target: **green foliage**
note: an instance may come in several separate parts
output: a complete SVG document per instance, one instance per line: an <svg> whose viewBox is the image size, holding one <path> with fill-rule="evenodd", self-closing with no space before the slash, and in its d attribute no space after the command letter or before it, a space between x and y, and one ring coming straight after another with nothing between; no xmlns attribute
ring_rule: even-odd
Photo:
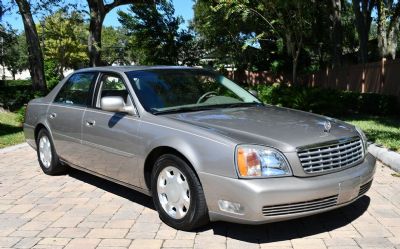
<svg viewBox="0 0 400 249"><path fill-rule="evenodd" d="M7 81L7 85L0 88L0 106L5 109L11 110L12 111L17 110L27 103L32 99L43 96L43 93L40 91L32 91L32 84L26 84L31 81Z"/></svg>
<svg viewBox="0 0 400 249"><path fill-rule="evenodd" d="M116 28L109 26L111 27L103 27L102 32L102 41L101 54L102 60L106 65L111 65L115 63L120 64L130 64L132 56L129 52L130 52L126 47L128 42L128 38L124 29L120 27ZM130 51L133 52L135 51Z"/></svg>
<svg viewBox="0 0 400 249"><path fill-rule="evenodd" d="M264 102L270 104L307 111L325 115L337 117L345 115L354 114L385 115L395 114L398 113L398 105L396 96L376 94L372 93L360 93L330 89L298 87L291 87L279 84L275 84L271 86L263 85L259 85L257 89L259 93L259 98Z"/></svg>
<svg viewBox="0 0 400 249"><path fill-rule="evenodd" d="M23 33L18 35L15 30L9 30L5 37L3 35L4 43L0 46L3 46L4 53L3 54L3 58L0 59L3 61L6 68L10 71L14 78L16 74L21 72L29 68L28 59L28 55L25 37Z"/></svg>
<svg viewBox="0 0 400 249"><path fill-rule="evenodd" d="M0 86L11 86L9 87L14 86L31 86L31 84L32 84L30 80L0 80Z"/></svg>
<svg viewBox="0 0 400 249"><path fill-rule="evenodd" d="M88 64L87 46L87 39L88 33L85 27L82 14L76 11L69 13L61 9L54 14L45 18L44 21L44 31L42 26L38 24L38 33L40 37L44 38L44 48L45 60L52 60L57 62L58 73L61 78L64 76L63 72L65 68L78 68Z"/></svg>
<svg viewBox="0 0 400 249"><path fill-rule="evenodd" d="M178 52L179 50L177 42L179 34L178 31L179 26L183 21L181 17L174 16L175 11L170 0L162 0L153 4L146 3L144 4L136 4L130 8L128 13L121 11L118 12L120 22L130 38L128 46L134 53L136 62L143 65L178 64Z"/></svg>
<svg viewBox="0 0 400 249"><path fill-rule="evenodd" d="M23 124L25 120L25 116L26 106L23 106L20 108L15 112L16 116L15 120L20 123Z"/></svg>
<svg viewBox="0 0 400 249"><path fill-rule="evenodd" d="M53 89L59 82L60 81L60 77L58 73L58 64L56 61L52 60L45 60L44 65L45 75L47 86L49 90Z"/></svg>

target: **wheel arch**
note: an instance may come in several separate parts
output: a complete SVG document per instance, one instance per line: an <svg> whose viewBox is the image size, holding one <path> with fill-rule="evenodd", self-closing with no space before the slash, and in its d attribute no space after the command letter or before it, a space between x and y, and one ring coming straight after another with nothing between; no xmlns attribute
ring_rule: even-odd
<svg viewBox="0 0 400 249"><path fill-rule="evenodd" d="M167 154L171 154L176 156L185 161L187 164L193 171L196 176L200 182L201 184L201 181L195 168L192 163L188 158L188 157L178 150L172 147L168 146L160 146L153 148L146 158L144 164L144 178L147 189L151 191L151 174L155 163L157 159L163 155Z"/></svg>
<svg viewBox="0 0 400 249"><path fill-rule="evenodd" d="M50 132L48 128L43 124L42 123L38 123L35 128L34 131L34 137L35 141L37 141L37 137L39 133L39 132L41 129L45 129Z"/></svg>

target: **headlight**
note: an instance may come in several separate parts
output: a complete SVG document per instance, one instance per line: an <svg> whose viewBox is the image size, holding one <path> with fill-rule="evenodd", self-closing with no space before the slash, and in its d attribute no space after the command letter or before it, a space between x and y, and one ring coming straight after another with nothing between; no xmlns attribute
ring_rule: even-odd
<svg viewBox="0 0 400 249"><path fill-rule="evenodd" d="M236 151L236 163L237 169L239 176L244 178L261 177L269 177L286 176L291 175L290 167L285 157L282 153L277 150L272 148L254 145L238 145Z"/></svg>
<svg viewBox="0 0 400 249"><path fill-rule="evenodd" d="M364 151L364 155L366 154L368 146L367 139L366 135L364 133L360 128L356 126L356 128L355 126L356 130L359 134L361 138L363 145Z"/></svg>

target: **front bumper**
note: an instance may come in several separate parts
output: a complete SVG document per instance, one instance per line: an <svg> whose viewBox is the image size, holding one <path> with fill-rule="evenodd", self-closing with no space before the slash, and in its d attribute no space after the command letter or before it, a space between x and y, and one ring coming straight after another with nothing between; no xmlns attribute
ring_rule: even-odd
<svg viewBox="0 0 400 249"><path fill-rule="evenodd" d="M355 201L365 193L365 188L370 186L375 170L375 164L376 160L371 154L367 154L363 162L358 165L342 171L319 176L300 178L302 177L289 177L262 179L236 179L218 176L205 173L198 173L203 186L211 220L214 221L220 220L238 223L251 224L259 224L291 219L315 214L338 208L349 204ZM239 214L231 213L219 210L218 200L223 200L241 204L243 208L243 213Z"/></svg>

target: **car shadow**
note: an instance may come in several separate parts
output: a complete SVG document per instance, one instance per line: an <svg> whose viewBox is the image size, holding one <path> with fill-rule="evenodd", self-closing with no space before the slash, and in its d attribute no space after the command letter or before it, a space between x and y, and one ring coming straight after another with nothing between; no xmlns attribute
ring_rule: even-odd
<svg viewBox="0 0 400 249"><path fill-rule="evenodd" d="M151 197L129 188L113 182L79 170L73 168L69 168L68 175L76 179L96 187L113 194L121 197L128 200L139 204L148 208L155 209L153 202Z"/></svg>
<svg viewBox="0 0 400 249"><path fill-rule="evenodd" d="M224 236L237 240L253 243L261 243L259 244L283 241L312 236L315 238L325 238L330 236L324 233L326 233L345 226L348 225L362 215L367 210L370 203L370 198L367 196L363 196L355 202L345 207L334 210L328 212L291 220L265 224L261 225L250 225L236 224L224 222L217 222L211 223L207 226L195 231L200 233L210 231L211 229L213 234Z"/></svg>
<svg viewBox="0 0 400 249"><path fill-rule="evenodd" d="M322 239L325 233L348 225L362 215L368 209L371 199L367 196L363 196L355 202L347 206L324 213L292 220L265 224L261 225L247 225L224 222L215 222L211 223L206 226L196 230L192 233L221 235L230 238L251 243L267 243L283 241L311 236L316 237L321 236ZM112 182L82 171L70 168L69 175L74 178L94 186L103 190L144 206L155 210L152 198L148 196L121 185Z"/></svg>

